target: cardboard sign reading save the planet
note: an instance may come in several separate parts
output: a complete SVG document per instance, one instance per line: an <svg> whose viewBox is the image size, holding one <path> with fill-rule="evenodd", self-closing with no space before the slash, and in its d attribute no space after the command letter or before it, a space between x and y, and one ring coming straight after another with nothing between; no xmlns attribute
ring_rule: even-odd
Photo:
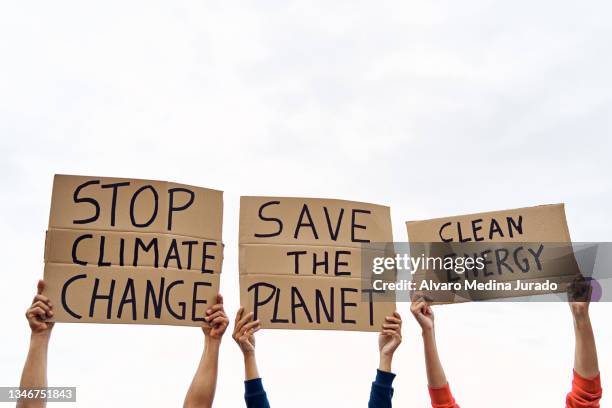
<svg viewBox="0 0 612 408"><path fill-rule="evenodd" d="M362 284L361 245L370 242L392 242L390 211L388 207L363 203L338 200L303 198L241 197L239 245L240 295L241 304L247 312L253 312L264 328L291 329L311 329L379 331L385 316L391 315L395 309L395 301L384 301L382 294L371 291L366 294Z"/></svg>
<svg viewBox="0 0 612 408"><path fill-rule="evenodd" d="M524 283L543 283L547 281L556 283L559 288L548 293L565 291L568 283L574 280L580 273L573 251L563 204L556 204L434 219L421 221L410 221L406 223L410 244L412 256L420 256L417 252L430 250L429 256L448 257L463 256L482 257L485 268L478 270L473 268L462 273L450 271L417 270L413 277L418 291L422 281L433 281L437 283L459 282L463 283L467 280L479 282L495 281L504 283L520 281ZM497 291L453 291L420 290L438 303L448 303L475 300L486 300L528 295L545 294L541 291L529 290Z"/></svg>
<svg viewBox="0 0 612 408"><path fill-rule="evenodd" d="M215 303L223 259L222 226L223 199L220 191L160 181L60 175L56 175L54 180L50 216L45 248L45 295L49 297L54 305L54 321L90 323L129 323L198 326L203 324L206 309Z"/></svg>

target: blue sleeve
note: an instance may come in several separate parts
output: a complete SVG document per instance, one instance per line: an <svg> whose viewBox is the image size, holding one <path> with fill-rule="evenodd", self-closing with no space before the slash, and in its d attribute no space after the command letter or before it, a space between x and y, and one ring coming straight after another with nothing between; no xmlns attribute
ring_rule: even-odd
<svg viewBox="0 0 612 408"><path fill-rule="evenodd" d="M393 391L392 384L395 377L395 374L378 370L377 371L376 379L372 384L369 403L368 404L368 408L392 408L392 401Z"/></svg>
<svg viewBox="0 0 612 408"><path fill-rule="evenodd" d="M254 379L245 381L245 400L247 408L270 408L266 393L263 387L262 380L263 379L259 378Z"/></svg>

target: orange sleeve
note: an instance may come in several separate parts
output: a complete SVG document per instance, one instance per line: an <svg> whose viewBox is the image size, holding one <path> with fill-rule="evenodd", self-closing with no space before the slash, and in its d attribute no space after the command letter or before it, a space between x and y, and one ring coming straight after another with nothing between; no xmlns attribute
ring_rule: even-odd
<svg viewBox="0 0 612 408"><path fill-rule="evenodd" d="M600 406L599 402L602 396L602 389L599 375L592 379L583 378L574 370L573 375L572 389L566 398L566 408L599 408Z"/></svg>
<svg viewBox="0 0 612 408"><path fill-rule="evenodd" d="M439 388L435 388L429 387L429 391L431 402L433 408L460 408L458 404L456 404L455 400L452 395L448 383L444 386Z"/></svg>

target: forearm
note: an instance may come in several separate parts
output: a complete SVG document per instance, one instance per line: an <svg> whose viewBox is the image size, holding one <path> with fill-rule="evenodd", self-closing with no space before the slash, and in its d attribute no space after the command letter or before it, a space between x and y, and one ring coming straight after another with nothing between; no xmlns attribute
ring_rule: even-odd
<svg viewBox="0 0 612 408"><path fill-rule="evenodd" d="M577 373L584 378L594 378L599 374L598 361L594 334L588 314L583 316L574 317L575 347L575 357L574 368Z"/></svg>
<svg viewBox="0 0 612 408"><path fill-rule="evenodd" d="M379 362L379 370L381 371L388 372L392 372L392 364L393 354L389 355L384 353L380 353Z"/></svg>
<svg viewBox="0 0 612 408"><path fill-rule="evenodd" d="M258 370L255 354L253 351L249 353L245 353L244 356L245 378L246 381L250 380L255 379L260 377Z"/></svg>
<svg viewBox="0 0 612 408"><path fill-rule="evenodd" d="M206 338L204 350L200 362L193 380L187 393L184 405L186 407L211 407L213 403L216 387L218 368L218 360L220 345L220 340Z"/></svg>
<svg viewBox="0 0 612 408"><path fill-rule="evenodd" d="M425 329L422 334L423 338L424 350L428 384L432 388L437 388L445 386L448 383L438 354L434 329Z"/></svg>
<svg viewBox="0 0 612 408"><path fill-rule="evenodd" d="M47 359L48 345L50 337L50 333L40 334L36 334L32 333L27 358L23 370L20 382L20 389L38 389L47 387ZM43 400L20 400L16 406L26 408L44 407L47 403Z"/></svg>

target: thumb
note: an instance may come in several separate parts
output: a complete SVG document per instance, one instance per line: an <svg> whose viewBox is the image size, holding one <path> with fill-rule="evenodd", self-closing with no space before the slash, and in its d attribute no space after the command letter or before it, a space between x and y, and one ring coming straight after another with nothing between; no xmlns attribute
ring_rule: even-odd
<svg viewBox="0 0 612 408"><path fill-rule="evenodd" d="M45 283L44 280L39 280L37 284L37 294L42 294L42 291L43 293L45 287Z"/></svg>
<svg viewBox="0 0 612 408"><path fill-rule="evenodd" d="M219 293L218 292L216 299L217 299L216 303L219 304L223 304L223 296Z"/></svg>

